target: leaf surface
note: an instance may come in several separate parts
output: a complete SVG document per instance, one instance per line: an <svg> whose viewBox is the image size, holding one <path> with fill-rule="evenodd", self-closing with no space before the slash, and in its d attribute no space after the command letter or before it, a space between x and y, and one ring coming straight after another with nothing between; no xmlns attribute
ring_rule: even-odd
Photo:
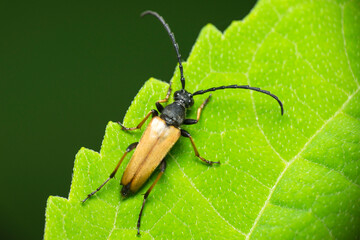
<svg viewBox="0 0 360 240"><path fill-rule="evenodd" d="M235 84L257 86L275 93L284 102L285 112L282 117L277 103L267 95L245 90L225 90L214 93L198 124L183 127L192 134L201 155L212 161L222 161L220 166L206 166L195 157L189 139L181 139L167 155L167 170L150 195L143 215L141 229L142 239L290 239L298 238L333 239L352 239L358 237L357 229L360 224L360 162L360 83L360 1L323 0L315 1L261 0L245 20L233 22L223 34L210 24L203 28L188 60L184 65L187 90L191 92L216 86ZM46 216L45 239L136 239L136 222L143 198L140 194L121 200L119 180L127 162L121 166L116 179L110 182L84 205L79 202L95 189L109 176L128 145L140 139L142 131L129 133L123 132L116 123L108 122L100 153L82 147L76 156L72 184L68 199L50 196L47 205ZM136 126L150 109L155 108L154 103L166 95L167 84L151 78L145 84L133 101L124 119L125 126ZM188 114L188 118L196 118L196 110L207 95L195 96L195 104ZM173 79L175 90L180 89L179 73L176 69ZM154 174L140 192L144 193L155 179Z"/></svg>

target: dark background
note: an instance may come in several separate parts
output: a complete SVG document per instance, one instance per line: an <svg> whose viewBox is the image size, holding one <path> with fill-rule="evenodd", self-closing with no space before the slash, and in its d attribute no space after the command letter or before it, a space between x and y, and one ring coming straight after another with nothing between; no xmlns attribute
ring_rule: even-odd
<svg viewBox="0 0 360 240"><path fill-rule="evenodd" d="M99 151L106 124L111 120L122 120L133 98L146 80L150 77L155 77L164 81L169 81L176 65L175 53L166 32L155 18L148 16L142 20L139 16L141 12L148 9L158 11L169 24L177 39L184 60L186 60L201 28L208 23L212 23L223 32L233 20L239 20L246 16L255 4L255 0L229 1L183 1L155 3L148 1L137 1L128 2L114 1L53 2L45 1L0 1L0 117L1 155L0 239L39 239L43 237L46 201L49 195L68 196L75 154L82 146Z"/></svg>

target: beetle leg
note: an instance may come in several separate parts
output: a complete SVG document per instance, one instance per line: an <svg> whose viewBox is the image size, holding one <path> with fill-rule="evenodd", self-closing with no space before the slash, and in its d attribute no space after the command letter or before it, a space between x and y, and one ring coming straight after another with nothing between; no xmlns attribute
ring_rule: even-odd
<svg viewBox="0 0 360 240"><path fill-rule="evenodd" d="M113 171L110 175L108 179L96 189L96 190L89 194L87 196L84 200L80 201L83 203L87 200L102 188L108 181L114 177L117 171L123 160L127 154L128 153L137 147L138 143L139 142L135 142L135 143L130 144L121 158Z"/></svg>
<svg viewBox="0 0 360 240"><path fill-rule="evenodd" d="M171 87L172 83L171 81L169 84L169 86L166 97L163 99L156 102L156 106L159 112L162 113L162 112L164 108L161 104L162 103L167 102L170 96L172 89Z"/></svg>
<svg viewBox="0 0 360 240"><path fill-rule="evenodd" d="M200 155L196 147L192 137L191 137L190 133L183 129L181 129L181 135L184 137L186 137L190 139L192 146L194 150L196 156L204 162L208 163L206 164L211 164L211 165L215 163L221 164L219 163L221 162L217 162L209 161L200 156Z"/></svg>
<svg viewBox="0 0 360 240"><path fill-rule="evenodd" d="M154 109L152 109L139 124L135 127L129 128L125 127L122 123L118 122L117 122L122 128L122 130L124 130L128 131L133 130L140 129L145 122L150 116L151 114L152 116L153 117L158 115L158 112Z"/></svg>
<svg viewBox="0 0 360 240"><path fill-rule="evenodd" d="M209 101L209 100L212 95L211 93L207 99L206 97L206 99L198 109L197 112L197 119L185 119L183 122L184 125L190 125L195 124L199 121L201 113L203 109Z"/></svg>
<svg viewBox="0 0 360 240"><path fill-rule="evenodd" d="M160 165L160 172L155 180L151 186L144 195L143 203L142 205L137 224L137 234L140 235L140 227L141 219L142 215L146 200L151 191L163 174L166 168L166 163L165 159L163 159Z"/></svg>
<svg viewBox="0 0 360 240"><path fill-rule="evenodd" d="M169 86L166 97L164 99L160 100L159 100L155 103L162 103L167 102L170 96L172 89L171 87L172 83L170 80Z"/></svg>
<svg viewBox="0 0 360 240"><path fill-rule="evenodd" d="M158 111L159 111L161 114L164 108L159 102L156 102L156 106Z"/></svg>

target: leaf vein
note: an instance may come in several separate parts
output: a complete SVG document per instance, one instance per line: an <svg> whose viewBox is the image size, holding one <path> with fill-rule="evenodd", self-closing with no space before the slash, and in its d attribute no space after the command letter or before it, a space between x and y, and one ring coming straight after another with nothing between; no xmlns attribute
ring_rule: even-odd
<svg viewBox="0 0 360 240"><path fill-rule="evenodd" d="M335 239L335 238L332 233L330 229L328 227L323 220L324 219L322 219L319 217L313 212L311 212L314 217L319 221L320 221L322 225L326 228L328 232L330 237L332 238L330 239Z"/></svg>
<svg viewBox="0 0 360 240"><path fill-rule="evenodd" d="M88 168L88 179L91 187L92 186L94 185L92 179L91 177L90 179L90 162L86 153L84 153L84 156L86 160ZM100 197L97 195L92 196L99 200L110 206L110 207L117 208L117 207L111 204L104 200ZM103 162L102 160L101 162Z"/></svg>
<svg viewBox="0 0 360 240"><path fill-rule="evenodd" d="M163 214L162 215L154 224L148 231L150 232L164 217L171 212L174 207L184 198L185 195L186 197L187 192L184 194L183 194L181 198L179 198L177 202L173 204L174 205L170 208L168 208L164 203L163 205L169 209Z"/></svg>
<svg viewBox="0 0 360 240"><path fill-rule="evenodd" d="M347 96L351 95L334 83L331 82L323 77L323 75L318 72L314 67L310 61L306 58L301 53L298 49L298 44L285 36L278 32L276 32L277 34L285 40L294 45L296 56L303 60L311 69L311 70L325 82L333 86L337 89L342 92Z"/></svg>
<svg viewBox="0 0 360 240"><path fill-rule="evenodd" d="M305 158L301 158L307 161L320 166L330 171L330 172L334 172L340 175L344 178L349 182L359 188L360 188L360 185L355 182L347 177L343 172L336 170L322 163L316 162L313 161Z"/></svg>
<svg viewBox="0 0 360 240"><path fill-rule="evenodd" d="M207 201L209 205L218 216L231 227L238 232L243 235L245 236L247 235L240 230L236 228L221 215L213 205L210 200L205 197L199 190L195 185L193 181L186 175L184 171L181 167L176 158L171 154L168 155L172 158L173 158L176 163L181 171L182 171L183 175L187 178L190 184L193 188L196 191Z"/></svg>
<svg viewBox="0 0 360 240"><path fill-rule="evenodd" d="M239 169L234 166L233 166L228 163L226 164L235 170L239 172L241 172L249 176L261 185L267 189L269 189L271 188L267 186L259 180L257 178L251 174L243 170Z"/></svg>
<svg viewBox="0 0 360 240"><path fill-rule="evenodd" d="M317 116L322 122L326 122L325 121L320 115L317 111L316 111L308 104L304 101L302 100L301 99L297 94L295 90L290 87L289 89L294 95L300 103L307 107L310 111L314 112Z"/></svg>
<svg viewBox="0 0 360 240"><path fill-rule="evenodd" d="M111 239L110 238L113 232L116 228L117 217L119 210L119 204L116 209L115 215L114 218L113 226L109 233L108 237L107 238L107 239Z"/></svg>
<svg viewBox="0 0 360 240"><path fill-rule="evenodd" d="M281 172L274 185L271 189L267 198L257 217L254 222L249 232L246 236L246 239L249 239L255 228L265 210L266 207L269 203L273 193L275 189L287 170L292 164L293 163L297 160L307 147L318 134L324 129L326 125L334 119L345 107L354 96L359 92L360 88L360 86L352 95L348 97L348 98L333 116L328 119L309 139L304 145L303 147L296 156L287 163L283 171Z"/></svg>
<svg viewBox="0 0 360 240"><path fill-rule="evenodd" d="M69 239L66 228L65 227L65 214L63 214L62 210L54 203L51 205L54 206L60 213L62 217L62 226L66 239Z"/></svg>
<svg viewBox="0 0 360 240"><path fill-rule="evenodd" d="M354 80L358 87L360 87L359 81L356 77L351 66L350 60L348 54L347 48L347 44L345 35L344 24L344 19L345 5L351 1L348 1L348 2L342 5L340 5L341 9L341 27L343 42L345 55L347 60L348 66Z"/></svg>
<svg viewBox="0 0 360 240"><path fill-rule="evenodd" d="M248 85L251 85L250 80L249 74L251 70L252 66L252 65L255 61L255 60L257 53L261 48L266 40L270 35L270 34L274 32L276 27L282 20L286 14L282 15L284 16L280 16L278 20L270 30L265 36L264 38L258 45L252 56L252 58L246 73L245 74L245 75L247 78ZM251 92L250 90L250 95L254 112L257 125L260 131L264 137L266 141L270 147L279 158L282 162L286 164L287 162L279 153L273 146L265 134L259 122L257 113L254 99L252 90Z"/></svg>
<svg viewBox="0 0 360 240"><path fill-rule="evenodd" d="M169 213L180 222L187 227L187 230L188 228L191 236L191 239L194 239L194 235L192 234L191 227L184 222L172 212Z"/></svg>

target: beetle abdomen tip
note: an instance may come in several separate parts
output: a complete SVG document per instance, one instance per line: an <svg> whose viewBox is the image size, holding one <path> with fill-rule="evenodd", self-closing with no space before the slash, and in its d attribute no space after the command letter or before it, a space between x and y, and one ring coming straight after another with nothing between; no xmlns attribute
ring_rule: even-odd
<svg viewBox="0 0 360 240"><path fill-rule="evenodd" d="M130 192L131 192L130 189L130 183L128 184L123 186L121 190L121 193L122 197L126 198L126 196L127 198Z"/></svg>

